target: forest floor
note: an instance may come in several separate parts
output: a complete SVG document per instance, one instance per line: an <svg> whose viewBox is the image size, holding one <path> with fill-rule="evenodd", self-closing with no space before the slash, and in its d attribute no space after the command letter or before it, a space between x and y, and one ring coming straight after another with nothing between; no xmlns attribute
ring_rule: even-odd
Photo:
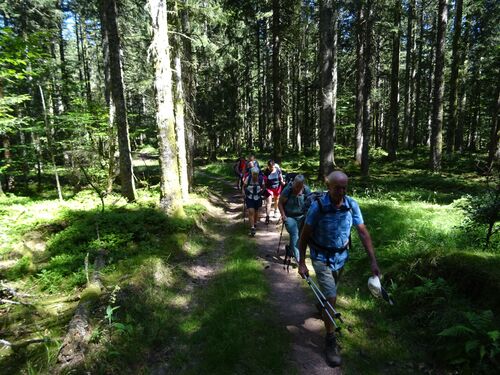
<svg viewBox="0 0 500 375"><path fill-rule="evenodd" d="M0 347L0 373L51 373L76 305L86 296L87 257L90 265L103 248L107 251L107 263L102 272L103 289L91 315L88 356L80 368L90 373L171 374L361 374L365 375L489 373L498 367L499 326L493 312L500 304L497 298L500 287L500 252L496 246L484 251L461 226L463 214L458 205L464 192L482 193L481 181L474 181L467 175L429 175L424 171L393 168L398 174L378 173L367 182L352 174L351 193L358 200L374 243L385 286L397 301L394 307L371 296L365 284L370 272L367 257L356 235L341 281L337 308L344 320L339 340L343 361L341 368L329 368L324 361L324 328L316 309L314 295L295 268L283 269L284 248L289 238L285 229L277 256L281 227L276 216L266 226L263 207L255 238L248 238L248 221L243 219L242 194L234 186L231 164L226 161L198 166L189 203L185 207L186 218L168 217L156 207L160 196L153 184L139 190L139 202L127 205L116 193L106 198L105 211L92 190L66 191L63 204L54 195L26 196L10 194L0 199L0 299L0 319L0 338L16 345ZM314 191L325 188L311 177L317 166L305 157L283 167L287 170L304 172ZM137 174L154 183L157 166L138 167Z"/></svg>

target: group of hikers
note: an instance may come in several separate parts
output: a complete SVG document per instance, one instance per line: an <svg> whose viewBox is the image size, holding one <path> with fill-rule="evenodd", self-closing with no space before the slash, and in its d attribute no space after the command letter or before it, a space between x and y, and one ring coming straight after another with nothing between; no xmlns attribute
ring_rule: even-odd
<svg viewBox="0 0 500 375"><path fill-rule="evenodd" d="M342 269L349 256L350 234L353 225L356 229L370 261L371 271L374 277L378 277L380 273L370 235L365 225L358 203L351 197L346 194L348 183L348 177L343 171L335 171L326 176L327 192L312 192L305 182L305 177L300 174L287 174L285 178L281 169L272 159L268 161L266 168L262 172L253 154L246 159L241 157L235 165L235 172L238 176L237 187L242 189L244 196L244 204L248 214L250 228L249 235L255 236L259 210L265 200L266 224L269 224L270 216L280 217L289 234L290 241L286 248L298 263L298 271L301 277L309 279L309 271L305 261L307 248L309 245L311 262L320 288L325 300L322 311L326 331L325 354L327 363L331 366L340 366L341 358L336 339L334 322L330 315L337 313L334 309L337 293L337 287ZM270 209L274 205L274 210Z"/></svg>

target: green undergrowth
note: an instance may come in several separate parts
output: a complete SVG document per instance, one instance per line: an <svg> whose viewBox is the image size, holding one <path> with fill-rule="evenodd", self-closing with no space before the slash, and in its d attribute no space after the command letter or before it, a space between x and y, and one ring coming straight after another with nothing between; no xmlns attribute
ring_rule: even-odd
<svg viewBox="0 0 500 375"><path fill-rule="evenodd" d="M253 373L273 374L282 372L288 345L285 330L277 326L272 318L272 312L268 299L268 286L261 271L262 267L255 259L254 244L247 239L242 230L227 232L227 228L219 222L211 220L206 223L203 238L203 250L197 254L202 266L214 269L215 274L205 284L190 271L192 260L173 262L169 259L154 256L140 267L128 266L128 271L118 272L129 274L129 278L122 282L115 299L110 305L113 310L110 324L101 324L94 334L94 346L86 368L94 373L151 373L157 371L180 374L216 374ZM224 247L220 247L220 234L226 229Z"/></svg>
<svg viewBox="0 0 500 375"><path fill-rule="evenodd" d="M96 301L97 308L105 309L112 305L109 301L111 291L124 280L140 278L156 266L158 262L166 264L167 270L174 269L176 263L188 261L198 256L206 242L199 226L207 208L198 203L185 206L186 217L169 217L156 207L158 194L140 190L138 203L128 204L117 196L107 196L105 210L101 211L99 199L90 191L83 191L61 204L52 200L37 200L11 195L0 199L2 235L6 240L2 242L0 253L3 264L15 264L0 269L0 278L22 293L29 293L28 305L0 306L0 326L1 338L16 343L30 338L46 337L51 342L31 345L25 349L13 351L4 347L0 348L0 365L11 373L23 372L44 373L54 364L60 341L65 334L67 324L73 313L79 298ZM104 254L105 266L101 273L105 288L102 294L91 288L83 290L93 270L94 261L98 254ZM131 325L125 319L113 328L120 327L123 335ZM105 316L103 312L94 322L98 331ZM152 305L151 310L158 313Z"/></svg>
<svg viewBox="0 0 500 375"><path fill-rule="evenodd" d="M485 252L471 243L459 225L464 215L452 205L441 205L422 202L402 202L391 199L358 198L367 225L370 230L386 287L392 294L396 302L393 307L381 301L374 301L367 291L366 281L370 274L368 261L357 236L353 236L354 246L344 275L345 283L345 298L340 298L340 305L346 309L347 316L355 321L362 334L346 335L347 346L355 352L359 350L361 361L346 361L351 373L375 374L380 373L421 373L425 371L445 371L449 369L460 369L461 373L490 373L498 367L500 321L490 311L497 311L500 304L500 251Z"/></svg>
<svg viewBox="0 0 500 375"><path fill-rule="evenodd" d="M348 194L358 200L366 223L371 233L386 287L393 295L397 305L391 306L380 300L374 300L367 290L366 281L370 274L369 264L357 236L353 234L354 246L342 280L338 307L345 314L346 328L341 341L345 358L343 371L347 374L415 374L430 372L444 373L485 374L498 372L500 360L500 322L496 314L500 305L500 235L494 235L488 248L478 239L486 235L486 225L464 226L468 212L463 210L463 196L479 196L491 186L485 177L478 174L477 161L454 156L445 159L442 173L427 172L427 155L418 150L414 153L403 153L398 161L387 163L385 153L372 153L371 178L360 178L359 167L340 149L336 157L337 164L351 176ZM304 174L313 190L325 190L325 185L316 178L317 160L301 155L289 155L280 164L283 170ZM219 165L214 171L227 176L226 170ZM265 160L265 155L257 155L259 160Z"/></svg>

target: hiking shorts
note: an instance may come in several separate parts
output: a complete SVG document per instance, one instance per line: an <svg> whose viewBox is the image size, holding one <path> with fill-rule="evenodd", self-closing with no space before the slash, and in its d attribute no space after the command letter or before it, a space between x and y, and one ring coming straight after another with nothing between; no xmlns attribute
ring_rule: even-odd
<svg viewBox="0 0 500 375"><path fill-rule="evenodd" d="M337 288L340 276L342 269L336 271L332 271L330 267L328 267L326 263L322 261L316 260L312 260L312 264L315 271L317 280L320 288L327 299L329 298L333 298L337 296Z"/></svg>
<svg viewBox="0 0 500 375"><path fill-rule="evenodd" d="M262 207L262 199L259 199L257 200L245 198L246 207L249 209L251 209L252 208L257 210L258 209L261 207Z"/></svg>
<svg viewBox="0 0 500 375"><path fill-rule="evenodd" d="M276 188L268 188L266 189L267 193L266 196L276 197L280 197L279 196L281 192L281 185Z"/></svg>

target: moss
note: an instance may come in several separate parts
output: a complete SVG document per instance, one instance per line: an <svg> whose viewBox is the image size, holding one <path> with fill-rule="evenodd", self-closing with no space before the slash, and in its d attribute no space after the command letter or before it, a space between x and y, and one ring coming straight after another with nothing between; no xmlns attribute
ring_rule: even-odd
<svg viewBox="0 0 500 375"><path fill-rule="evenodd" d="M81 302L89 302L93 303L93 302L97 301L102 293L102 291L99 285L95 283L92 283L84 289L81 294Z"/></svg>

